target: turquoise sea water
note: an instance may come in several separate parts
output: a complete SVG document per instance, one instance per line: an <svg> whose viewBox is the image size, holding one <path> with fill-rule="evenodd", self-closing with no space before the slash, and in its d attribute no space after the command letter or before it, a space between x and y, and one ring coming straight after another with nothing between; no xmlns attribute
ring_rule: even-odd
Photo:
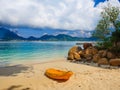
<svg viewBox="0 0 120 90"><path fill-rule="evenodd" d="M21 63L22 61L22 63L27 62L32 62L30 61L35 62L35 61L39 62L53 60L66 58L67 56L68 50L78 42L69 42L65 41L55 42L43 42L39 41L33 42L22 42L12 41L10 42L0 42L0 65L7 64L15 62Z"/></svg>
<svg viewBox="0 0 120 90"><path fill-rule="evenodd" d="M29 62L44 62L52 60L52 61L56 60L60 60L68 58L67 57L68 51L72 46L76 45L76 43L81 43L80 45L82 48L82 43L83 43L85 42L70 41L72 42L68 41L63 41L49 42L37 41L33 42L19 41L12 41L8 42L0 42L0 66L2 65L6 65L10 64L15 63L19 64Z"/></svg>

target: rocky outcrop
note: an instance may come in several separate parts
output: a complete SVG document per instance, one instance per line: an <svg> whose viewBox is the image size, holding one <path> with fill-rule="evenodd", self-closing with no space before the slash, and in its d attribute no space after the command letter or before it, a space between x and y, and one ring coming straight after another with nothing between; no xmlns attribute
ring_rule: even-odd
<svg viewBox="0 0 120 90"><path fill-rule="evenodd" d="M92 47L89 47L85 50L85 54L92 54L92 50L93 52Z"/></svg>
<svg viewBox="0 0 120 90"><path fill-rule="evenodd" d="M99 54L95 54L93 57L93 62L97 63L101 57L100 56Z"/></svg>
<svg viewBox="0 0 120 90"><path fill-rule="evenodd" d="M81 59L80 55L76 52L74 52L73 56L75 60L81 60Z"/></svg>
<svg viewBox="0 0 120 90"><path fill-rule="evenodd" d="M78 46L74 46L69 50L68 55L71 53L78 52L81 50L82 50L82 48Z"/></svg>
<svg viewBox="0 0 120 90"><path fill-rule="evenodd" d="M107 53L107 50L101 50L99 52L98 50L98 54L103 58L106 57Z"/></svg>
<svg viewBox="0 0 120 90"><path fill-rule="evenodd" d="M107 58L110 59L114 59L115 58L115 54L111 52L107 52Z"/></svg>
<svg viewBox="0 0 120 90"><path fill-rule="evenodd" d="M107 58L102 58L98 60L98 66L103 65L108 65L109 63Z"/></svg>
<svg viewBox="0 0 120 90"><path fill-rule="evenodd" d="M73 54L69 54L67 58L69 60L74 60L74 55Z"/></svg>
<svg viewBox="0 0 120 90"><path fill-rule="evenodd" d="M82 48L78 46L74 46L69 50L68 54L68 58L66 59L71 60L80 60L81 59L79 53L80 50L82 50Z"/></svg>
<svg viewBox="0 0 120 90"><path fill-rule="evenodd" d="M118 59L111 59L109 62L111 66L120 66L120 58Z"/></svg>
<svg viewBox="0 0 120 90"><path fill-rule="evenodd" d="M86 49L91 46L94 46L90 43L84 43L83 46L84 49Z"/></svg>
<svg viewBox="0 0 120 90"><path fill-rule="evenodd" d="M68 55L68 60L73 60L87 62L93 62L98 64L98 66L103 65L119 66L120 66L120 59L118 56L120 55L116 56L112 51L108 50L99 50L90 43L84 43L83 46L84 49L82 49L82 48L78 46L74 46L69 50ZM116 57L119 58L119 59L115 59Z"/></svg>
<svg viewBox="0 0 120 90"><path fill-rule="evenodd" d="M91 47L89 47L85 50L85 54L89 54L94 55L98 53L98 50L96 48L89 46Z"/></svg>
<svg viewBox="0 0 120 90"><path fill-rule="evenodd" d="M92 54L85 54L84 56L87 62L91 62L93 57L92 58Z"/></svg>

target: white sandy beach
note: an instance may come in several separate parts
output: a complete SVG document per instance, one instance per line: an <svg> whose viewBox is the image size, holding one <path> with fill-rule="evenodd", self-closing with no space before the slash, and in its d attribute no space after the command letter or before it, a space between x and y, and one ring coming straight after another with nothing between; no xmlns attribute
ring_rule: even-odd
<svg viewBox="0 0 120 90"><path fill-rule="evenodd" d="M54 61L43 63L35 63L22 65L18 65L6 67L0 67L0 90L120 90L120 68L114 69L108 69L97 67L85 65L83 64L71 63L67 61L63 60L57 60L59 61ZM74 73L68 81L64 82L58 82L54 80L50 79L44 75L45 70L49 68L53 68L63 70L69 70L73 72Z"/></svg>

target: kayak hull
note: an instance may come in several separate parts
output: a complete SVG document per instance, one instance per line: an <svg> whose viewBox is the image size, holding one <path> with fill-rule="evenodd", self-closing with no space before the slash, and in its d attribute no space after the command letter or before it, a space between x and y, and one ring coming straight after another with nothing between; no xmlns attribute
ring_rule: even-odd
<svg viewBox="0 0 120 90"><path fill-rule="evenodd" d="M74 72L68 71L56 70L57 69L49 68L51 69L47 69L45 73L46 76L52 79L59 80L68 80L71 76L73 73Z"/></svg>

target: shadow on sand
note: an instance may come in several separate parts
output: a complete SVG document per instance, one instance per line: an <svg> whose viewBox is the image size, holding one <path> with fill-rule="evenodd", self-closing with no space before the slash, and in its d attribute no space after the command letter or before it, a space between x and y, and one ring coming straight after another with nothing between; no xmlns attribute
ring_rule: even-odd
<svg viewBox="0 0 120 90"><path fill-rule="evenodd" d="M13 65L15 66L10 66L0 67L0 76L16 76L17 73L21 73L21 72L29 69L30 67L25 66L21 65Z"/></svg>
<svg viewBox="0 0 120 90"><path fill-rule="evenodd" d="M44 74L46 77L59 83L62 83L67 81L69 80L59 79L53 79L49 77L45 74Z"/></svg>
<svg viewBox="0 0 120 90"><path fill-rule="evenodd" d="M85 62L75 61L71 61L71 63L81 64L89 66L101 68L106 69L116 69L120 68L120 66L116 66L104 65L98 65L97 63L91 62Z"/></svg>
<svg viewBox="0 0 120 90"><path fill-rule="evenodd" d="M5 90L33 90L28 87L24 88L23 89L22 85L15 85L11 86Z"/></svg>

